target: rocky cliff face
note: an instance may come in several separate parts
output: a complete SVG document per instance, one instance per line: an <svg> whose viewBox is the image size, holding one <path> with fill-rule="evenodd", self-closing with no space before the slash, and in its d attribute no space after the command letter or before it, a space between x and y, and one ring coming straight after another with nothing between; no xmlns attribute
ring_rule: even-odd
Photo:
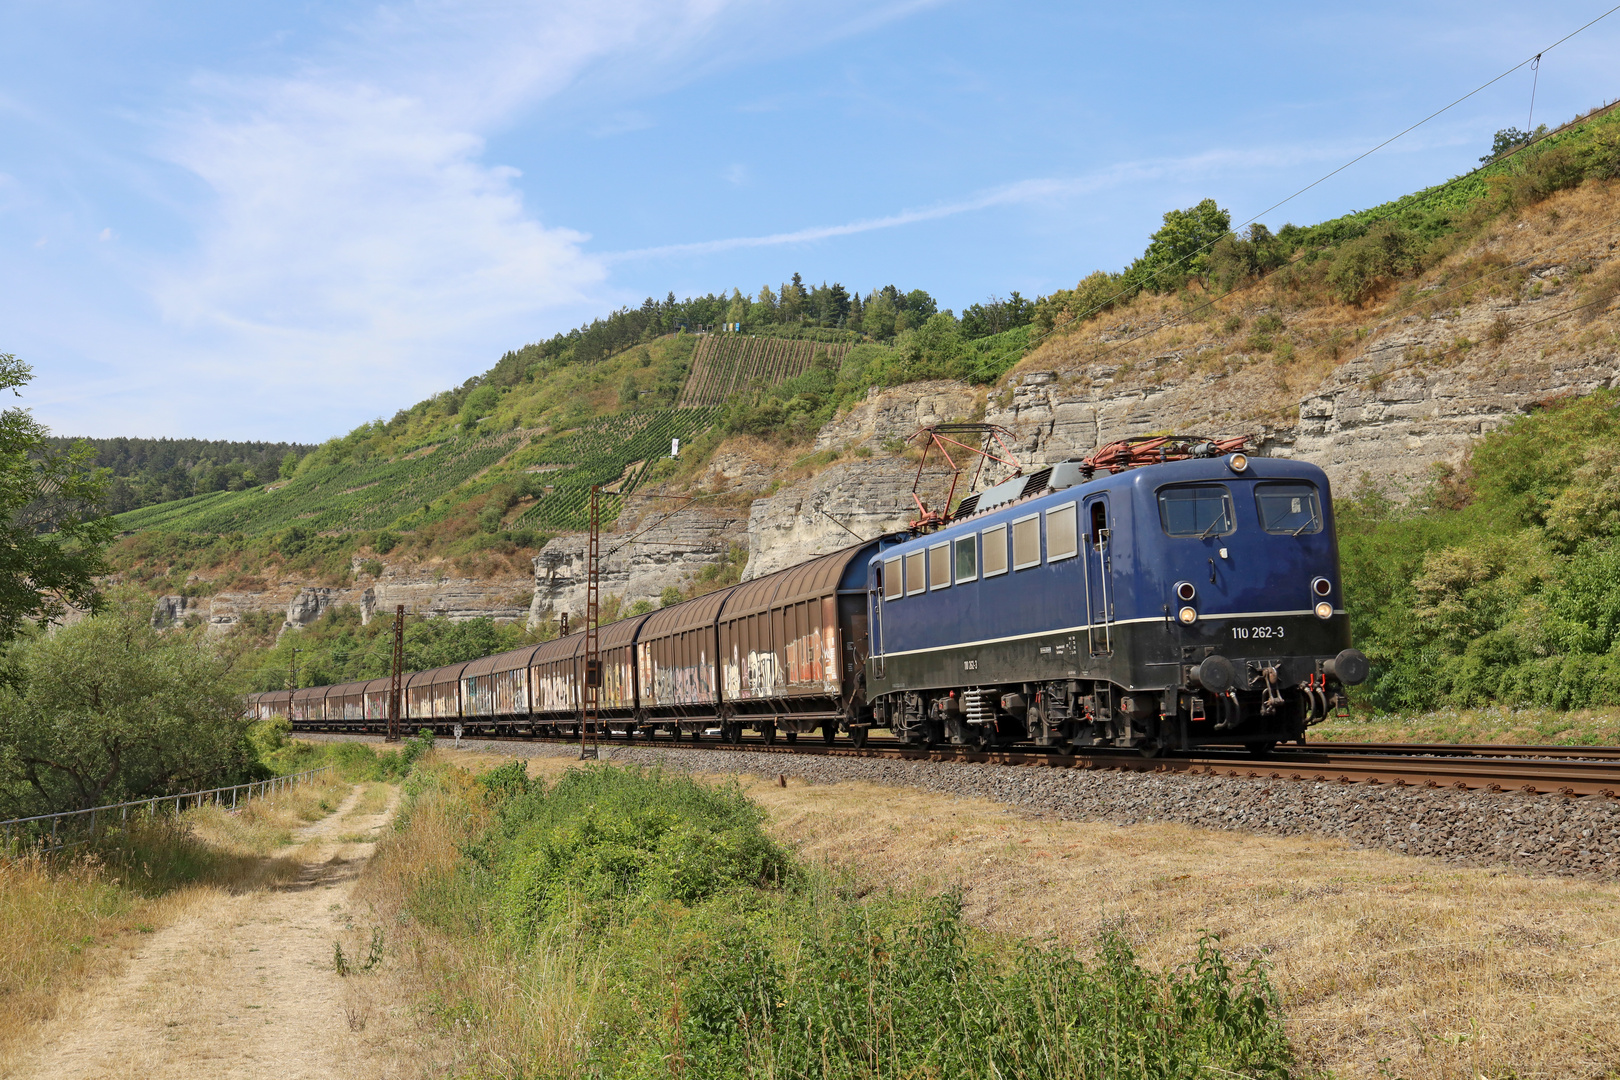
<svg viewBox="0 0 1620 1080"><path fill-rule="evenodd" d="M481 580L450 576L438 571L389 565L374 577L362 573L359 559L354 563L355 585L338 588L285 580L258 592L221 592L207 597L163 596L156 599L152 617L153 626L164 627L196 620L206 623L210 637L229 633L251 613L272 612L282 617L280 632L309 625L333 608L351 604L359 608L364 623L375 614L391 616L396 605L404 604L408 613L441 616L458 620L483 617L510 622L528 617L533 582L521 576Z"/></svg>

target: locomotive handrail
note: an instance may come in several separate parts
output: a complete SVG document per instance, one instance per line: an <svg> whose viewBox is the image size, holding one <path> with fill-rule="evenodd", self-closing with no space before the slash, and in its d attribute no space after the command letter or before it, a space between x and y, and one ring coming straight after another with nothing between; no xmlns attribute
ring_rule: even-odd
<svg viewBox="0 0 1620 1080"><path fill-rule="evenodd" d="M53 851L87 842L96 835L98 817L103 811L122 810L121 823L127 822L130 807L148 807L150 815L154 815L172 801L176 817L181 811L184 800L193 800L192 809L200 809L208 795L213 797L213 804L218 806L227 792L230 796L232 810L238 806L238 792L247 791L244 802L256 797L269 797L315 776L332 771L336 766L327 765L295 774L217 788L147 798L77 810L30 816L0 821L0 829L4 830L3 850L9 851L14 827L36 822L51 821L51 841L58 837L58 826L64 819L90 815L90 837L70 843L54 844L41 850Z"/></svg>

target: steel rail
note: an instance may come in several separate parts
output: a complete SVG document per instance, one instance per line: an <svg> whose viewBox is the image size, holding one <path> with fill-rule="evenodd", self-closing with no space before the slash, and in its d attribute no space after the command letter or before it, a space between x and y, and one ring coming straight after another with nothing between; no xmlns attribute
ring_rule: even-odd
<svg viewBox="0 0 1620 1080"><path fill-rule="evenodd" d="M1548 759L1575 759L1620 761L1620 746L1593 746L1494 744L1355 743L1351 742L1320 742L1307 744L1304 749L1310 752L1401 755L1413 756ZM1279 753L1292 752L1292 747L1280 748Z"/></svg>
<svg viewBox="0 0 1620 1080"><path fill-rule="evenodd" d="M1195 754L1148 758L1126 750L1070 753L1035 748L990 750L956 747L917 748L898 745L865 745L768 742L758 737L735 743L721 741L609 737L607 744L683 750L703 749L747 753L879 758L936 762L976 763L1301 782L1383 785L1584 797L1620 798L1620 759L1527 760L1493 756L1439 755L1432 752L1448 747L1406 743L1422 753L1346 753L1326 749L1334 744L1316 744L1280 750L1262 759L1240 754ZM510 735L465 735L468 740L572 743L571 737Z"/></svg>

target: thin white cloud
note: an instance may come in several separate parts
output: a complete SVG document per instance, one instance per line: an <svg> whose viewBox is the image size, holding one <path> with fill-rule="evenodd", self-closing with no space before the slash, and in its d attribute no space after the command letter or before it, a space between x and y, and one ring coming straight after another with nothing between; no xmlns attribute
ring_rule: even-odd
<svg viewBox="0 0 1620 1080"><path fill-rule="evenodd" d="M601 260L609 264L674 257L711 254L742 249L801 244L922 223L1005 206L1069 200L1133 182L1162 179L1169 176L1205 177L1221 173L1344 158L1347 146L1337 145L1305 148L1295 146L1234 151L1213 151L1188 157L1125 163L1081 177L1024 179L967 198L834 225L814 226L787 232L665 245L603 254Z"/></svg>

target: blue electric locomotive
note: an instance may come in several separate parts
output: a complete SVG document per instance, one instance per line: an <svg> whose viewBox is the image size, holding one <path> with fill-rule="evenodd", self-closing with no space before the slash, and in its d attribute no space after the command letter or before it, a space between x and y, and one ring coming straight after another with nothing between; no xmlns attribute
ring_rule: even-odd
<svg viewBox="0 0 1620 1080"><path fill-rule="evenodd" d="M867 567L869 643L865 692L873 723L918 746L947 742L985 747L1024 741L1056 747L1133 747L1145 754L1212 744L1241 744L1263 754L1279 741L1296 740L1344 701L1344 687L1367 677L1367 659L1352 647L1342 598L1328 478L1313 464L1250 456L1203 443L1187 458L1109 472L1086 462L1066 462L972 496L945 527L873 553Z"/></svg>

